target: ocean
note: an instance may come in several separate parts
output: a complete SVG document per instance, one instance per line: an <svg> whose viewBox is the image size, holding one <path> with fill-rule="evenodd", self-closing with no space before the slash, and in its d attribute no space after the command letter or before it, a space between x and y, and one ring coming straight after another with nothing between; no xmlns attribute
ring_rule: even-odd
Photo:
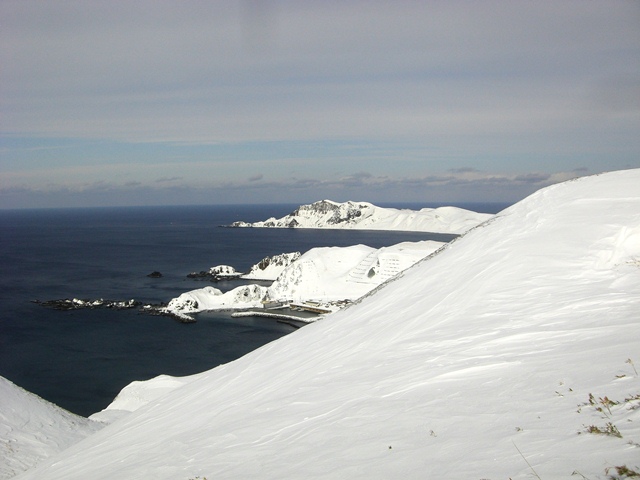
<svg viewBox="0 0 640 480"><path fill-rule="evenodd" d="M16 210L0 210L0 375L22 387L72 412L85 416L104 409L127 383L166 374L180 376L197 373L231 361L269 342L295 331L292 326L261 318L233 318L227 313L204 312L196 315L196 323L182 324L170 318L139 313L138 309L124 310L103 309L63 311L46 308L33 302L67 298L122 300L134 299L147 303L166 302L184 292L205 286L210 283L186 278L188 273L223 264L244 272L264 257L286 252L305 251L318 246L343 246L362 244L377 248L405 241L434 240L449 241L453 236L424 233L328 230L220 228L237 220L255 221L284 216L298 205L235 205ZM467 204L458 206L488 213L495 213L508 205L501 204ZM224 292L248 281L235 280L214 284ZM383 205L407 208L418 208L437 205ZM161 278L147 277L154 270L163 274Z"/></svg>

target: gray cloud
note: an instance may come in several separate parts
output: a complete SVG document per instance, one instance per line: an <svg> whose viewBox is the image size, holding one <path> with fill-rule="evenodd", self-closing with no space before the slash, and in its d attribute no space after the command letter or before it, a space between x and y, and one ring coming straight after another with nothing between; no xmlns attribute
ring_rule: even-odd
<svg viewBox="0 0 640 480"><path fill-rule="evenodd" d="M352 174L335 179L330 180L325 183L339 185L343 188L349 188L358 186L362 186L368 184L372 181L376 181L373 176L367 172L357 172Z"/></svg>
<svg viewBox="0 0 640 480"><path fill-rule="evenodd" d="M126 182L121 184L110 182L97 182L74 186L53 184L36 190L22 186L0 188L4 209L19 206L36 206L37 202L46 202L46 206L73 206L166 204L169 197L173 204L208 203L264 203L264 198L269 198L271 203L305 203L327 198L339 201L353 200L377 203L397 202L516 202L543 186L576 177L575 171L551 175L535 173L514 176L491 174L470 178L460 175L404 177L377 176L370 174L357 174L326 180L314 178L292 178L259 182L236 182L224 181L198 186L164 184L142 185L138 182Z"/></svg>
<svg viewBox="0 0 640 480"><path fill-rule="evenodd" d="M2 16L3 107L14 130L72 136L100 136L130 140L224 141L308 138L342 135L384 134L391 137L424 133L482 134L557 127L570 119L589 124L585 109L599 109L598 102L584 103L575 89L576 80L596 78L603 69L616 73L628 69L628 48L638 48L637 7L632 1L611 7L605 2L591 2L589 10L571 2L520 2L477 5L473 2L421 3L374 2L365 8L358 2L331 3L276 3L258 12L237 2L179 3L164 1L93 3L74 1L61 3L2 2ZM622 81L610 85L599 80L591 94L606 104ZM250 45L254 29L264 40L259 57Z"/></svg>
<svg viewBox="0 0 640 480"><path fill-rule="evenodd" d="M537 184L544 182L550 179L551 175L547 173L529 173L527 174L514 176L514 180L518 182Z"/></svg>
<svg viewBox="0 0 640 480"><path fill-rule="evenodd" d="M161 177L155 180L155 183L166 183L175 182L183 179L183 177L177 176L173 176L171 177Z"/></svg>

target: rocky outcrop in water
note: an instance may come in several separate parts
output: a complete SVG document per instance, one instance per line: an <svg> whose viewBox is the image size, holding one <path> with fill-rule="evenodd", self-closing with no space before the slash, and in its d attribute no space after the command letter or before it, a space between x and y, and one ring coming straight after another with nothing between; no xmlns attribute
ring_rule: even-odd
<svg viewBox="0 0 640 480"><path fill-rule="evenodd" d="M187 278L199 280L205 280L217 282L224 280L229 280L239 278L242 274L241 272L237 272L234 267L226 265L218 265L220 266L211 267L208 271L192 272L187 274Z"/></svg>
<svg viewBox="0 0 640 480"><path fill-rule="evenodd" d="M95 309L102 308L118 309L119 310L139 307L142 303L133 299L121 301L112 301L101 299L97 299L93 300L72 298L74 299L59 299L46 301L34 300L33 302L42 306L59 310Z"/></svg>
<svg viewBox="0 0 640 480"><path fill-rule="evenodd" d="M181 323L192 323L197 322L193 317L176 312L166 311L166 303L154 304L143 304L139 301L133 299L124 301L107 301L103 299L90 300L73 298L75 299L59 299L43 301L33 299L33 303L49 308L62 311L68 311L86 309L94 310L103 308L119 310L138 308L140 313L152 315L169 317Z"/></svg>

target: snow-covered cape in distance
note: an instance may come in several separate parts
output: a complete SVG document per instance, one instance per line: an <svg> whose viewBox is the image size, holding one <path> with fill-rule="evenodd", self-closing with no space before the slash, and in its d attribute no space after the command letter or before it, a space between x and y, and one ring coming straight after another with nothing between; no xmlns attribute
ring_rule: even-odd
<svg viewBox="0 0 640 480"><path fill-rule="evenodd" d="M548 187L498 214L493 220L471 231L355 305L264 346L235 361L176 382L178 386L22 475L21 479L186 479L408 478L513 479L606 478L617 473L617 467L640 471L640 325L640 169L588 177Z"/></svg>
<svg viewBox="0 0 640 480"><path fill-rule="evenodd" d="M343 229L382 230L414 231L455 234L460 234L492 217L491 214L478 213L455 207L424 208L420 210L399 209L379 207L367 202L355 202L351 201L339 203L328 200L323 200L307 205L302 205L290 214L279 219L272 217L267 220L251 223L239 221L233 223L231 227L290 228L320 228Z"/></svg>

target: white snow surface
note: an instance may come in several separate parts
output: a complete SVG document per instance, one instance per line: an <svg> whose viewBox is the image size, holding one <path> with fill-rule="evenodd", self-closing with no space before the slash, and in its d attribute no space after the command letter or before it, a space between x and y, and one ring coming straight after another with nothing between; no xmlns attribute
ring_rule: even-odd
<svg viewBox="0 0 640 480"><path fill-rule="evenodd" d="M392 246L376 249L363 245L344 247L320 247L311 249L303 255L291 260L292 256L287 255L288 265L280 269L280 273L272 285L268 287L253 285L241 286L224 293L210 286L184 293L168 302L167 311L179 315L208 310L237 309L262 307L265 300L303 302L309 300L324 302L347 300L355 300L435 251L445 244L434 241L421 241L419 242L403 242Z"/></svg>
<svg viewBox="0 0 640 480"><path fill-rule="evenodd" d="M209 271L210 274L220 276L218 277L223 277L227 276L231 277L238 276L239 272L236 271L234 267L226 265L219 265L210 268Z"/></svg>
<svg viewBox="0 0 640 480"><path fill-rule="evenodd" d="M240 227L281 228L316 228L382 230L413 231L440 233L460 234L492 217L494 215L479 213L455 207L425 208L418 210L387 208L379 207L367 202L355 202L351 201L340 203L329 200L323 200L307 205L303 205L287 216L277 219L273 217L264 221L249 223L241 221L234 222L233 226Z"/></svg>
<svg viewBox="0 0 640 480"><path fill-rule="evenodd" d="M377 249L363 245L357 245L346 247L322 247L311 249L283 271L268 289L268 295L271 300L291 300L295 302L302 302L308 300L317 300L323 302L346 300L355 300L369 292L377 286L405 270L444 245L442 242L428 241L404 242L394 245Z"/></svg>
<svg viewBox="0 0 640 480"><path fill-rule="evenodd" d="M112 403L108 405L105 409L90 416L89 419L105 423L112 423L116 420L129 413L134 411L161 396L191 381L196 375L181 377L175 377L167 375L160 375L148 380L140 381L135 381L124 387L117 396Z"/></svg>
<svg viewBox="0 0 640 480"><path fill-rule="evenodd" d="M20 479L247 479L442 478L453 479L605 479L619 466L640 470L640 169L587 177L543 189L450 244L356 304L267 345L235 361L191 377L189 382L158 398L25 473ZM586 430L616 431L622 436L590 433Z"/></svg>
<svg viewBox="0 0 640 480"><path fill-rule="evenodd" d="M50 457L100 429L103 425L71 413L17 386L5 378L0 377L0 479L8 479L26 470L46 458Z"/></svg>

